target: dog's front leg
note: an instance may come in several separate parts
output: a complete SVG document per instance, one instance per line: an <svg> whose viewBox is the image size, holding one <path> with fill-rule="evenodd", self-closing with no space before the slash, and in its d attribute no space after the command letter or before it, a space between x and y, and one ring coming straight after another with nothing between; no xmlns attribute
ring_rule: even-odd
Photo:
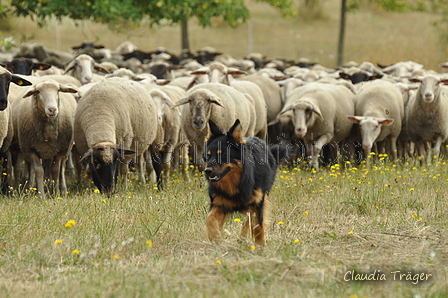
<svg viewBox="0 0 448 298"><path fill-rule="evenodd" d="M208 237L211 242L215 242L221 238L221 230L229 214L224 212L221 208L216 206L212 206L206 220L207 231Z"/></svg>

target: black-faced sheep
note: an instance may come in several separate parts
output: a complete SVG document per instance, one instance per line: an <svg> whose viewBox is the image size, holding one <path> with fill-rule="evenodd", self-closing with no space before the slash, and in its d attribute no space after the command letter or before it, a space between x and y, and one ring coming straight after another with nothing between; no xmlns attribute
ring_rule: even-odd
<svg viewBox="0 0 448 298"><path fill-rule="evenodd" d="M150 95L143 86L136 82L120 78L108 78L95 85L79 100L75 120L75 142L77 150L82 155L82 161L88 165L91 172L94 183L102 193L110 194L115 190L119 169L124 177L128 171L128 163L134 156L138 162L138 170L141 176L141 181L145 183L144 170L144 154L156 138L158 125L156 107Z"/></svg>

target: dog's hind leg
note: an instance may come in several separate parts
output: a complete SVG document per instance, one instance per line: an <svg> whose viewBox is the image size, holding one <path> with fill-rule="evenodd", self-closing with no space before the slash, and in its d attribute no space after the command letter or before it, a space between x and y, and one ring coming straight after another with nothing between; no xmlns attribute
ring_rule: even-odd
<svg viewBox="0 0 448 298"><path fill-rule="evenodd" d="M221 230L225 222L229 215L229 213L224 212L221 208L216 206L212 206L206 220L207 231L208 237L211 242L215 242L221 238Z"/></svg>

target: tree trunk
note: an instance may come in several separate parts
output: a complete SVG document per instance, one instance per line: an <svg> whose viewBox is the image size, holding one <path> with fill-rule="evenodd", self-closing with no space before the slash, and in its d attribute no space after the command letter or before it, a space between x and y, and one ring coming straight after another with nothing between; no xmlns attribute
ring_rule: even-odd
<svg viewBox="0 0 448 298"><path fill-rule="evenodd" d="M182 49L190 50L189 44L188 29L188 20L186 19L181 21L181 43Z"/></svg>
<svg viewBox="0 0 448 298"><path fill-rule="evenodd" d="M341 66L343 62L343 58L344 40L345 33L346 13L346 0L342 0L341 8L340 21L340 28L338 46L338 57L337 62L338 66Z"/></svg>

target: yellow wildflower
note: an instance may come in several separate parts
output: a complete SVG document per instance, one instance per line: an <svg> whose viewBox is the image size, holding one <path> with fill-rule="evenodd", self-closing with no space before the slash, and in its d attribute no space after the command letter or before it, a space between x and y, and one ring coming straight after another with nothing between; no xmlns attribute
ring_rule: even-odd
<svg viewBox="0 0 448 298"><path fill-rule="evenodd" d="M76 222L73 220L69 220L65 225L65 227L70 228L76 225Z"/></svg>

